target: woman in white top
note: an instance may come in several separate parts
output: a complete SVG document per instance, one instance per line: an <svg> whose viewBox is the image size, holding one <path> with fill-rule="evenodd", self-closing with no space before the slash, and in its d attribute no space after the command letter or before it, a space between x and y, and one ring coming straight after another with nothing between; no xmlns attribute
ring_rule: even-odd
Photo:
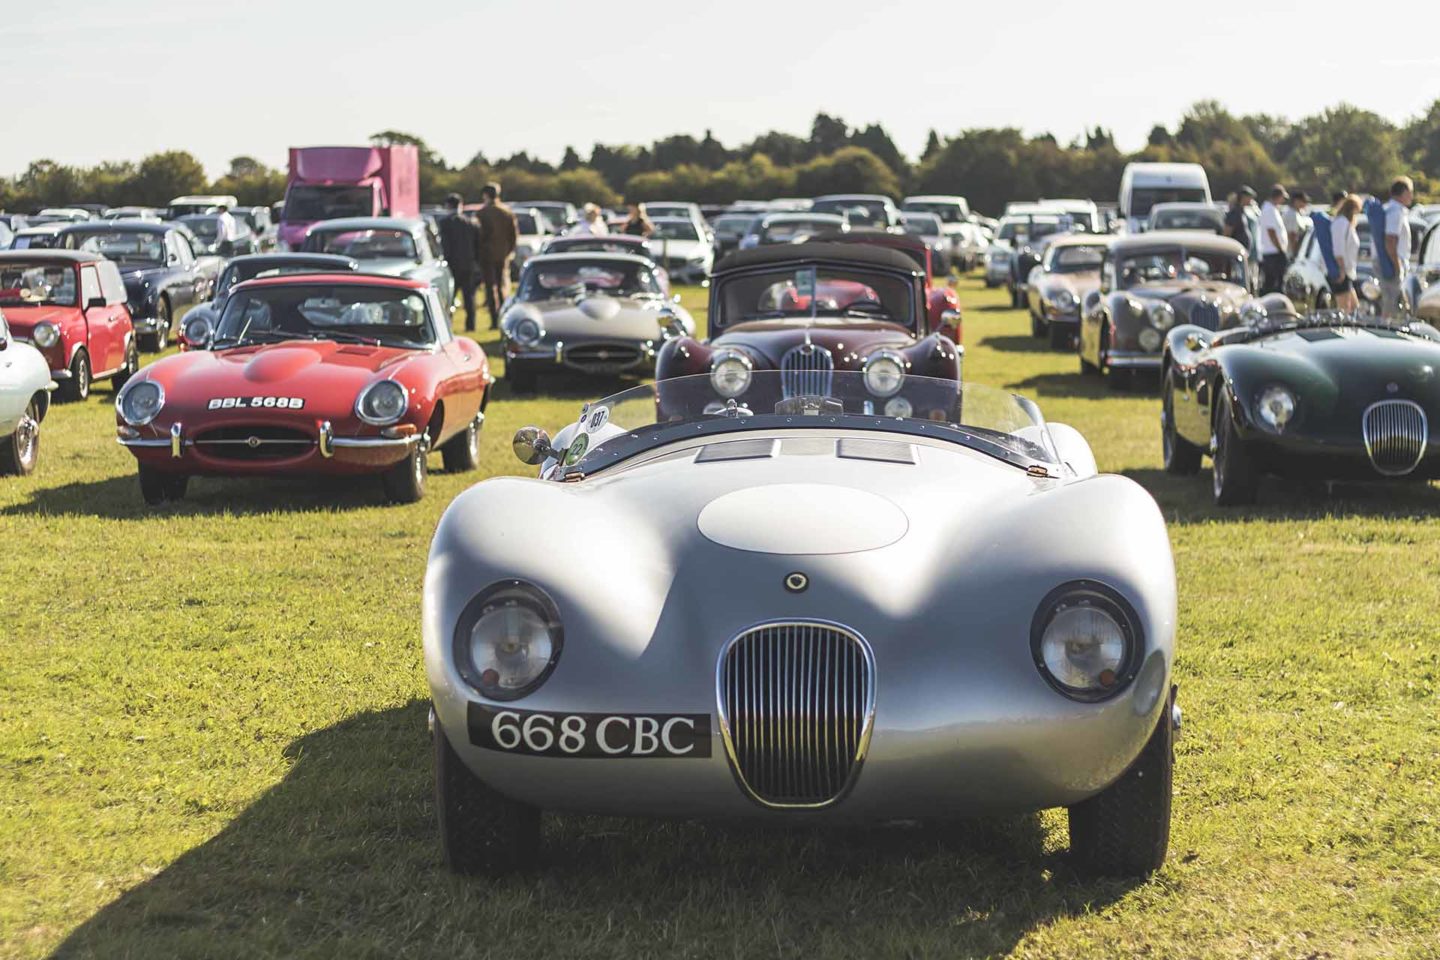
<svg viewBox="0 0 1440 960"><path fill-rule="evenodd" d="M609 234L609 230L602 211L600 207L593 203L585 203L581 220L568 231L570 235L600 236Z"/></svg>
<svg viewBox="0 0 1440 960"><path fill-rule="evenodd" d="M1333 255L1339 271L1339 279L1329 281L1336 307L1348 314L1358 310L1358 297L1356 291L1357 273L1360 242L1354 221L1361 208L1361 202L1355 194L1348 194L1337 205L1331 224L1331 240Z"/></svg>

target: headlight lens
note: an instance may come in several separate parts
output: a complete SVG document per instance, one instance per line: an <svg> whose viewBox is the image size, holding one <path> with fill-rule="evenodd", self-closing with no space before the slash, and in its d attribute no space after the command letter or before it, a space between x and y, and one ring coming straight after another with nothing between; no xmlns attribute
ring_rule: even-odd
<svg viewBox="0 0 1440 960"><path fill-rule="evenodd" d="M202 347L208 345L212 334L212 328L210 322L203 317L198 317L188 321L185 326L185 339L191 346Z"/></svg>
<svg viewBox="0 0 1440 960"><path fill-rule="evenodd" d="M497 700L513 700L525 696L540 686L552 671L563 647L563 633L557 608L548 596L532 585L517 581L508 581L489 588L472 600L460 617L455 634L455 655L458 668L467 682L485 697Z"/></svg>
<svg viewBox="0 0 1440 960"><path fill-rule="evenodd" d="M1240 311L1240 320L1245 326L1254 327L1262 326L1268 317L1268 311L1263 305L1256 301L1246 302Z"/></svg>
<svg viewBox="0 0 1440 960"><path fill-rule="evenodd" d="M1283 430L1293 417L1295 410L1295 396L1283 386L1273 385L1263 391L1258 400L1258 416L1265 425L1277 431Z"/></svg>
<svg viewBox="0 0 1440 960"><path fill-rule="evenodd" d="M1162 337L1159 331L1151 327L1146 327L1140 331L1137 338L1141 348L1147 352L1154 352L1158 350L1162 343Z"/></svg>
<svg viewBox="0 0 1440 960"><path fill-rule="evenodd" d="M1073 293L1068 290L1060 290L1055 296L1052 301L1054 306L1058 311L1067 312L1075 308L1077 301Z"/></svg>
<svg viewBox="0 0 1440 960"><path fill-rule="evenodd" d="M1151 325L1162 332L1169 330L1175 324L1176 316L1174 309L1168 302L1161 301L1155 303L1150 306L1148 314Z"/></svg>
<svg viewBox="0 0 1440 960"><path fill-rule="evenodd" d="M123 420L131 426L143 426L152 422L163 407L165 400L163 388L157 383L149 380L132 381L125 387L117 398L117 408Z"/></svg>
<svg viewBox="0 0 1440 960"><path fill-rule="evenodd" d="M382 380L371 384L362 390L357 399L356 406L356 415L363 421L369 424L382 426L392 424L404 414L408 404L408 397L404 388L393 380Z"/></svg>
<svg viewBox="0 0 1440 960"><path fill-rule="evenodd" d="M33 330L32 337L36 346L47 349L56 345L59 341L59 330L53 323L46 321L36 325Z"/></svg>
<svg viewBox="0 0 1440 960"><path fill-rule="evenodd" d="M1123 689L1134 676L1140 646L1138 622L1126 603L1113 590L1085 580L1065 587L1051 593L1041 605L1032 632L1032 650L1039 668L1049 682L1060 692L1073 699L1088 701L1105 699Z"/></svg>
<svg viewBox="0 0 1440 960"><path fill-rule="evenodd" d="M518 343L526 347L534 346L540 343L544 335L544 331L538 320L529 316L521 316L510 324L510 337Z"/></svg>
<svg viewBox="0 0 1440 960"><path fill-rule="evenodd" d="M748 357L733 351L718 355L712 363L711 378L712 386L719 395L727 399L737 397L747 391L752 378L752 364Z"/></svg>
<svg viewBox="0 0 1440 960"><path fill-rule="evenodd" d="M892 396L899 391L903 384L905 377L904 361L901 356L889 351L882 351L870 356L865 365L863 375L867 390L875 396L884 398Z"/></svg>

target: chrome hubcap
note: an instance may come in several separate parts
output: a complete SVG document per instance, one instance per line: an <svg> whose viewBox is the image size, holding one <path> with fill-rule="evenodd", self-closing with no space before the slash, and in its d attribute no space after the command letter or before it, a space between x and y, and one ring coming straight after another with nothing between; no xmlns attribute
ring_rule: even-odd
<svg viewBox="0 0 1440 960"><path fill-rule="evenodd" d="M29 465L35 457L39 431L39 421L28 411L22 417L17 428L16 435L19 457L22 463Z"/></svg>

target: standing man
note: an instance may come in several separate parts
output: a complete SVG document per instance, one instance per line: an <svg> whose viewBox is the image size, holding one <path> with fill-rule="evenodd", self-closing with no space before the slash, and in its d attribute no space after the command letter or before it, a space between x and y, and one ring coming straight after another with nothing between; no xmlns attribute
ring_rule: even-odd
<svg viewBox="0 0 1440 960"><path fill-rule="evenodd" d="M1283 285L1283 280L1288 260L1289 245L1287 232L1280 208L1289 198L1286 190L1281 184L1274 184L1260 213L1258 251L1261 263L1262 277L1260 295L1281 292Z"/></svg>
<svg viewBox="0 0 1440 960"><path fill-rule="evenodd" d="M463 198L457 193L452 193L445 199L449 212L438 224L442 248L460 294L465 314L465 328L468 333L476 330L475 301L480 272L480 228L463 214Z"/></svg>
<svg viewBox="0 0 1440 960"><path fill-rule="evenodd" d="M228 204L222 203L216 206L217 218L217 236L215 248L216 253L223 257L230 257L233 253L235 240L237 233L234 217L229 213Z"/></svg>
<svg viewBox="0 0 1440 960"><path fill-rule="evenodd" d="M510 208L500 201L501 189L500 184L491 182L482 189L483 205L478 214L480 234L480 273L485 287L486 305L491 317L491 329L498 329L501 305L508 294L508 263L516 248L518 232L516 219Z"/></svg>
<svg viewBox="0 0 1440 960"><path fill-rule="evenodd" d="M1245 209L1255 202L1256 194L1253 188L1247 185L1240 188L1226 215L1224 222L1224 234L1238 241L1248 252L1251 245L1251 237Z"/></svg>
<svg viewBox="0 0 1440 960"><path fill-rule="evenodd" d="M1393 181L1390 188L1390 200L1385 205L1385 248L1395 268L1395 275L1391 278L1380 277L1382 296L1382 316L1389 318L1397 317L1400 312L1400 301L1409 264L1411 245L1411 230L1408 218L1408 210L1413 202L1413 183L1409 177L1400 176Z"/></svg>
<svg viewBox="0 0 1440 960"><path fill-rule="evenodd" d="M1297 253L1302 234L1309 225L1308 200L1306 193L1300 189L1291 194L1290 204L1282 211L1284 223L1288 236L1288 253L1291 260Z"/></svg>

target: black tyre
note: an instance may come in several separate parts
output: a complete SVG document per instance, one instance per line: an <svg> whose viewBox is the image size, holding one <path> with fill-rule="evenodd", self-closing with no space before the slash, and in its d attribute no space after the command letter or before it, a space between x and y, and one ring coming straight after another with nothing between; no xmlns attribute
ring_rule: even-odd
<svg viewBox="0 0 1440 960"><path fill-rule="evenodd" d="M168 299L162 297L157 305L156 316L156 329L154 333L147 335L147 348L153 352L162 352L167 348L171 331L172 315L172 310Z"/></svg>
<svg viewBox="0 0 1440 960"><path fill-rule="evenodd" d="M182 500L187 492L189 477L184 475L165 473L141 464L138 468L138 478L143 500L147 505L157 506L167 502Z"/></svg>
<svg viewBox="0 0 1440 960"><path fill-rule="evenodd" d="M38 459L40 440L40 412L37 402L32 400L25 410L15 432L0 439L0 474L13 475L28 475L34 471Z"/></svg>
<svg viewBox="0 0 1440 960"><path fill-rule="evenodd" d="M1052 322L1047 325L1048 329L1049 342L1051 349L1059 351L1069 351L1074 349L1073 332L1068 325Z"/></svg>
<svg viewBox="0 0 1440 960"><path fill-rule="evenodd" d="M1214 435L1214 452L1212 457L1214 502L1218 505L1230 506L1254 503L1258 492L1259 474L1235 427L1233 406L1228 392L1221 388L1221 401L1217 407Z"/></svg>
<svg viewBox="0 0 1440 960"><path fill-rule="evenodd" d="M1174 419L1174 389L1167 370L1163 373L1162 416L1162 452L1164 468L1168 473L1187 476L1196 474L1201 467L1202 449L1177 435Z"/></svg>
<svg viewBox="0 0 1440 960"><path fill-rule="evenodd" d="M70 365L70 378L61 382L59 389L60 399L67 402L76 402L88 399L92 383L92 371L87 352L82 349L77 351Z"/></svg>
<svg viewBox="0 0 1440 960"><path fill-rule="evenodd" d="M1033 313L1030 314L1031 330L1031 336L1041 340L1047 336L1047 326L1042 320Z"/></svg>
<svg viewBox="0 0 1440 960"><path fill-rule="evenodd" d="M476 469L479 464L479 435L482 421L478 416L468 424L467 428L445 443L441 449L444 467L447 472L464 472Z"/></svg>
<svg viewBox="0 0 1440 960"><path fill-rule="evenodd" d="M541 830L540 811L536 808L508 799L488 787L467 768L451 746L443 729L436 723L433 736L435 756L435 802L445 863L453 872L466 875L492 876L533 869L538 860Z"/></svg>
<svg viewBox="0 0 1440 960"><path fill-rule="evenodd" d="M423 499L426 491L428 475L428 438L423 437L414 446L408 456L382 475L382 481L387 500L397 503L414 503Z"/></svg>
<svg viewBox="0 0 1440 960"><path fill-rule="evenodd" d="M127 346L124 366L111 378L111 384L115 393L119 392L129 380L138 372L140 365L140 352L136 340L132 337Z"/></svg>
<svg viewBox="0 0 1440 960"><path fill-rule="evenodd" d="M505 376L506 381L510 386L513 392L523 394L533 393L537 389L538 377L534 372L520 370L512 371L507 369Z"/></svg>
<svg viewBox="0 0 1440 960"><path fill-rule="evenodd" d="M1172 692L1152 734L1135 761L1117 781L1098 794L1068 809L1071 856L1083 871L1104 876L1144 877L1163 867L1168 848L1173 791L1174 739Z"/></svg>

